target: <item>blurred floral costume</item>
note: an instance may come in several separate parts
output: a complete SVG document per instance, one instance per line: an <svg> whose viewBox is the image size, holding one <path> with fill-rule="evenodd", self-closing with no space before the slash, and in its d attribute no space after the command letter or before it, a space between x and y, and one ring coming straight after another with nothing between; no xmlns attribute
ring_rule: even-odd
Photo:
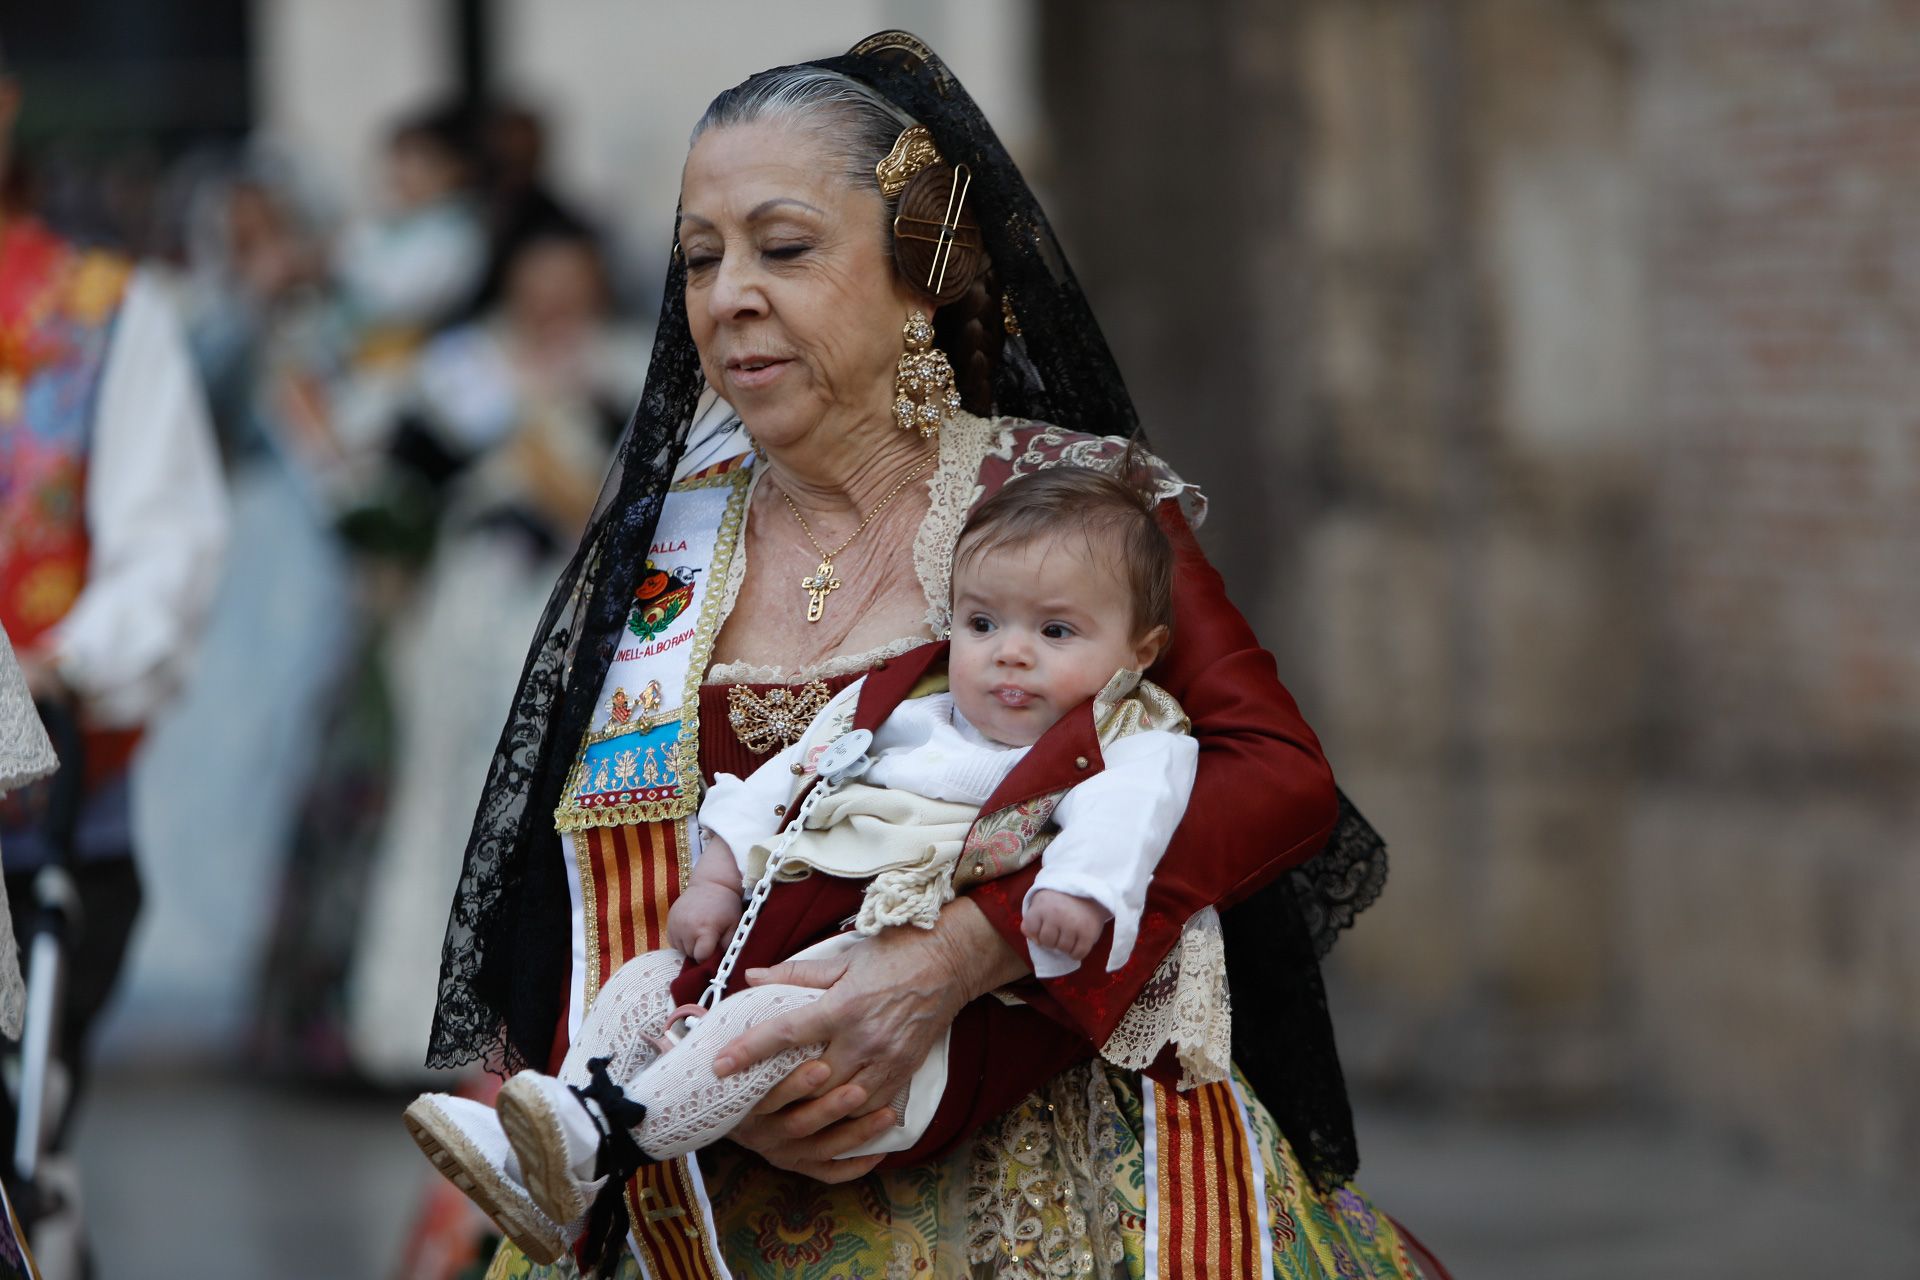
<svg viewBox="0 0 1920 1280"><path fill-rule="evenodd" d="M88 776L97 782L125 769L144 721L176 684L211 588L225 531L222 492L204 409L176 322L156 286L115 255L74 249L31 219L18 218L0 229L0 619L22 655L46 655L88 706Z"/></svg>
<svg viewBox="0 0 1920 1280"><path fill-rule="evenodd" d="M77 253L34 222L10 225L0 243L0 445L6 449L0 511L0 620L20 646L31 648L73 607L85 582L90 546L85 514L92 403L130 268L124 261L106 255Z"/></svg>
<svg viewBox="0 0 1920 1280"><path fill-rule="evenodd" d="M410 597L389 622L378 659L392 690L394 757L385 820L375 839L346 979L345 1027L355 1069L376 1079L403 1084L418 1081L434 996L436 939L418 923L439 909L458 873L460 832L491 754L491 740L519 675L524 635L537 624L547 588L562 567L589 512L628 406L645 372L644 336L600 317L565 346L572 358L559 368L535 362L513 313L515 273L501 314L444 332L426 345L410 382L408 420L460 464L442 490L430 556ZM673 606L671 590L654 607Z"/></svg>

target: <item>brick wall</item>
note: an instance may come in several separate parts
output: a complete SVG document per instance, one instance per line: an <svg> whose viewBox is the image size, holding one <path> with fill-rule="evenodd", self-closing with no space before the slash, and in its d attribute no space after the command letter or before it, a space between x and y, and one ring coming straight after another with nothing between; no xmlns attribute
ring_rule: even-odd
<svg viewBox="0 0 1920 1280"><path fill-rule="evenodd" d="M1744 0L1650 6L1638 17L1640 137L1652 188L1647 251L1655 279L1657 461L1654 518L1651 787L1635 818L1631 935L1639 1035L1653 1072L1666 1086L1775 1141L1867 1168L1920 1176L1920 661L1920 4L1867 0L1822 4Z"/></svg>
<svg viewBox="0 0 1920 1280"><path fill-rule="evenodd" d="M1361 1079L1409 1082L1496 1102L1621 1095L1679 1103L1793 1157L1911 1179L1920 1172L1920 598L1920 3L1905 0L1330 0L1166 6L1064 1L1042 19L1057 213L1140 401L1180 466L1213 489L1221 516L1210 544L1323 738L1342 780L1394 844L1394 882L1330 964L1346 1060Z"/></svg>
<svg viewBox="0 0 1920 1280"><path fill-rule="evenodd" d="M1849 1L1827 5L1748 0L1663 6L1644 25L1643 144L1661 196L1649 228L1649 253L1662 283L1655 320L1662 353L1657 406L1662 429L1659 536L1665 575L1662 665L1671 694L1664 706L1678 768L1738 780L1773 771L1843 778L1920 764L1920 351L1920 4Z"/></svg>

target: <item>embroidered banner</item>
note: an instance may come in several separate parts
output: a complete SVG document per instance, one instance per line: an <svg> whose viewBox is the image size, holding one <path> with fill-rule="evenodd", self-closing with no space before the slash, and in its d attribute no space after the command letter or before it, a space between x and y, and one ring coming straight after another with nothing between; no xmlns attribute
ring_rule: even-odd
<svg viewBox="0 0 1920 1280"><path fill-rule="evenodd" d="M672 487L589 731L581 746L555 819L566 848L574 913L574 967L569 1034L577 1034L581 1016L607 978L635 955L667 946L666 915L690 873L695 837L690 820L700 802L698 691L717 633L727 578L742 526L750 476L748 454ZM730 1280L717 1249L710 1205L696 1164L684 1158L644 1167L626 1187L631 1247L649 1280Z"/></svg>
<svg viewBox="0 0 1920 1280"><path fill-rule="evenodd" d="M698 761L698 689L719 623L727 571L742 524L750 471L743 466L719 475L681 482L670 491L604 687L605 694L579 752L554 821L561 832L685 818L696 810L700 795Z"/></svg>

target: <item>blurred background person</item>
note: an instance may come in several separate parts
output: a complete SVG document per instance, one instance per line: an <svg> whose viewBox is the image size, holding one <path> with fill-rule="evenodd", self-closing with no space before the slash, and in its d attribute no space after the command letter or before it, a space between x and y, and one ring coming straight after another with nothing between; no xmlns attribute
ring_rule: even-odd
<svg viewBox="0 0 1920 1280"><path fill-rule="evenodd" d="M480 283L488 257L487 213L480 202L472 117L455 105L442 105L423 110L396 123L388 137L383 158L385 186L381 209L348 227L337 249L336 267L347 304L370 333L391 329L415 332L435 326L471 300Z"/></svg>
<svg viewBox="0 0 1920 1280"><path fill-rule="evenodd" d="M13 640L34 699L71 708L84 730L85 792L70 850L55 850L28 803L0 812L9 902L18 934L34 904L32 881L40 866L69 857L82 927L72 937L57 1041L66 1083L53 1089L55 1151L65 1151L93 1025L118 977L142 894L135 852L130 765L146 725L177 686L190 658L217 573L227 524L223 487L207 412L178 320L157 284L123 257L70 245L16 203L0 212L0 624ZM32 1227L44 1267L69 1275L78 1253L78 1183L64 1158L48 1158L41 1181L57 1184L62 1211ZM0 78L0 176L4 173L21 90L11 78Z"/></svg>
<svg viewBox="0 0 1920 1280"><path fill-rule="evenodd" d="M473 303L476 312L497 306L511 260L526 241L550 233L566 234L591 230L594 222L584 208L560 190L552 174L550 129L542 114L524 102L508 101L496 104L485 112L481 130L483 191L491 237L489 263Z"/></svg>
<svg viewBox="0 0 1920 1280"><path fill-rule="evenodd" d="M209 621L204 658L175 710L158 729L142 766L149 796L140 818L168 879L158 895L159 928L147 945L149 983L190 986L193 994L156 1003L146 1036L175 1054L204 1054L209 1046L237 1044L247 1033L260 953L299 803L309 790L323 722L361 630L352 564L335 527L349 452L334 428L330 398L351 375L356 335L334 288L326 214L287 155L257 146L201 171L189 196L182 291L194 354L207 386L228 466L235 536ZM200 927L209 918L226 922L217 932Z"/></svg>
<svg viewBox="0 0 1920 1280"><path fill-rule="evenodd" d="M424 924L458 879L467 826L525 657L522 639L538 621L555 577L570 555L596 499L616 440L644 379L651 334L612 323L610 285L598 241L587 231L556 223L515 243L503 261L503 290L498 309L472 324L448 331L428 345L418 366L410 419L447 454L447 476L433 555L394 625L384 656L395 707L393 795L366 892L349 980L349 1025L354 1064L364 1075L397 1085L421 1080L438 973L440 939Z"/></svg>

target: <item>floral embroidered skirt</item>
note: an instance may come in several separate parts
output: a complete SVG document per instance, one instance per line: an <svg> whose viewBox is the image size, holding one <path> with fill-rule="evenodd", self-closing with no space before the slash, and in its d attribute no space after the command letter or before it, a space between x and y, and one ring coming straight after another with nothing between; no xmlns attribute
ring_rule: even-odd
<svg viewBox="0 0 1920 1280"><path fill-rule="evenodd" d="M1167 1271L1169 1248L1207 1249L1188 1273L1220 1275L1211 1221L1189 1234L1186 1246L1150 1229L1149 1199L1149 1122L1136 1074L1093 1062L1067 1071L942 1161L874 1174L836 1187L781 1172L725 1143L700 1156L725 1257L736 1280L978 1280L990 1277L1057 1277L1146 1280L1150 1255ZM1315 1191L1269 1114L1236 1077L1264 1182L1264 1214L1255 1214L1265 1225L1273 1275L1281 1280L1419 1280L1395 1225L1350 1185L1325 1196ZM539 1268L505 1244L487 1272L487 1280L563 1280L576 1274L570 1262ZM640 1280L639 1264L627 1254L617 1280Z"/></svg>

